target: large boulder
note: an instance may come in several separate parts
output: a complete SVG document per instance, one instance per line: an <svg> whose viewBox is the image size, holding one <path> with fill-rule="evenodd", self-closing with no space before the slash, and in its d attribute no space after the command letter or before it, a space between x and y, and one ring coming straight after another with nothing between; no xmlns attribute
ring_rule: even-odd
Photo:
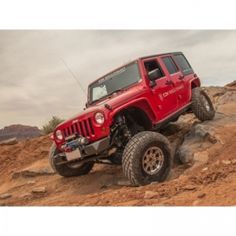
<svg viewBox="0 0 236 236"><path fill-rule="evenodd" d="M187 163L195 161L202 161L206 162L208 159L207 154L202 152L205 150L210 146L216 143L218 140L216 136L214 128L211 125L202 123L202 124L195 124L187 135L185 135L184 141L180 148L179 149L177 154L182 163Z"/></svg>

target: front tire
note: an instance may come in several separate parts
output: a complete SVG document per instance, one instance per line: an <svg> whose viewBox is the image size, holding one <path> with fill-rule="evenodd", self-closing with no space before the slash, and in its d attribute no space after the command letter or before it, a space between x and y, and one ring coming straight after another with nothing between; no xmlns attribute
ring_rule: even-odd
<svg viewBox="0 0 236 236"><path fill-rule="evenodd" d="M93 162L89 162L87 163L74 165L70 164L62 164L58 165L56 164L54 156L58 154L59 152L59 150L57 149L55 144L54 143L51 147L49 154L49 161L50 165L55 172L64 177L80 176L89 173L91 169L92 169L94 164Z"/></svg>
<svg viewBox="0 0 236 236"><path fill-rule="evenodd" d="M195 115L198 119L202 121L211 120L213 119L215 115L215 111L212 103L211 100L205 91L204 92L201 88L197 87L192 90L192 110Z"/></svg>
<svg viewBox="0 0 236 236"><path fill-rule="evenodd" d="M148 184L152 182L159 182L164 181L167 177L170 171L172 162L172 158L170 144L168 140L162 135L155 132L145 131L137 134L133 136L126 146L124 150L122 161L122 165L124 174L130 181L135 186Z"/></svg>

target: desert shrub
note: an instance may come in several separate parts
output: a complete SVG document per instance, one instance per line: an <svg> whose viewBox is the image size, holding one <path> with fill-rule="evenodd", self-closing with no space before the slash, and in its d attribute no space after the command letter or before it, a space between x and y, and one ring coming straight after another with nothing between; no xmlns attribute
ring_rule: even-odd
<svg viewBox="0 0 236 236"><path fill-rule="evenodd" d="M56 116L54 116L50 119L52 120L49 120L47 124L45 124L42 128L42 130L44 134L48 134L52 133L54 129L55 129L57 125L64 121L64 120Z"/></svg>

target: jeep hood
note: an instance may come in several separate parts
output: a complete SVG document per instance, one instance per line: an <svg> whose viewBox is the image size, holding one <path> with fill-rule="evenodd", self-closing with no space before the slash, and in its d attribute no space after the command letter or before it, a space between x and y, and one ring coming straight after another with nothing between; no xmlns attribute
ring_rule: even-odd
<svg viewBox="0 0 236 236"><path fill-rule="evenodd" d="M128 101L134 99L139 96L140 96L140 93L143 93L143 89L141 88L140 87L140 83L139 86L134 86L126 90L115 93L112 95L92 105L81 112L70 118L65 121L57 126L57 128L64 124L72 122L73 120L80 119L85 119L93 116L94 113L98 111L104 111L105 113L109 111L108 110L104 105L107 104L113 109L122 105Z"/></svg>

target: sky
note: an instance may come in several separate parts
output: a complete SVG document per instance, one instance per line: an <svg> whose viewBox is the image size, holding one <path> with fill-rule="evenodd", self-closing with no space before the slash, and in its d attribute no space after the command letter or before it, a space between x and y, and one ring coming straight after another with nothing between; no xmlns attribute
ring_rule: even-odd
<svg viewBox="0 0 236 236"><path fill-rule="evenodd" d="M200 77L203 85L224 85L236 79L235 73L236 69L236 31L218 31L208 30L202 31L190 30L186 31L174 30L170 31L156 30L140 30L136 31L130 30L117 31L113 30L84 30L46 31L0 30L0 128L12 124L37 125L40 129L53 115L66 119L82 110L86 101L87 86L94 80L119 66L139 57L159 53L175 51L183 51L195 71Z"/></svg>

